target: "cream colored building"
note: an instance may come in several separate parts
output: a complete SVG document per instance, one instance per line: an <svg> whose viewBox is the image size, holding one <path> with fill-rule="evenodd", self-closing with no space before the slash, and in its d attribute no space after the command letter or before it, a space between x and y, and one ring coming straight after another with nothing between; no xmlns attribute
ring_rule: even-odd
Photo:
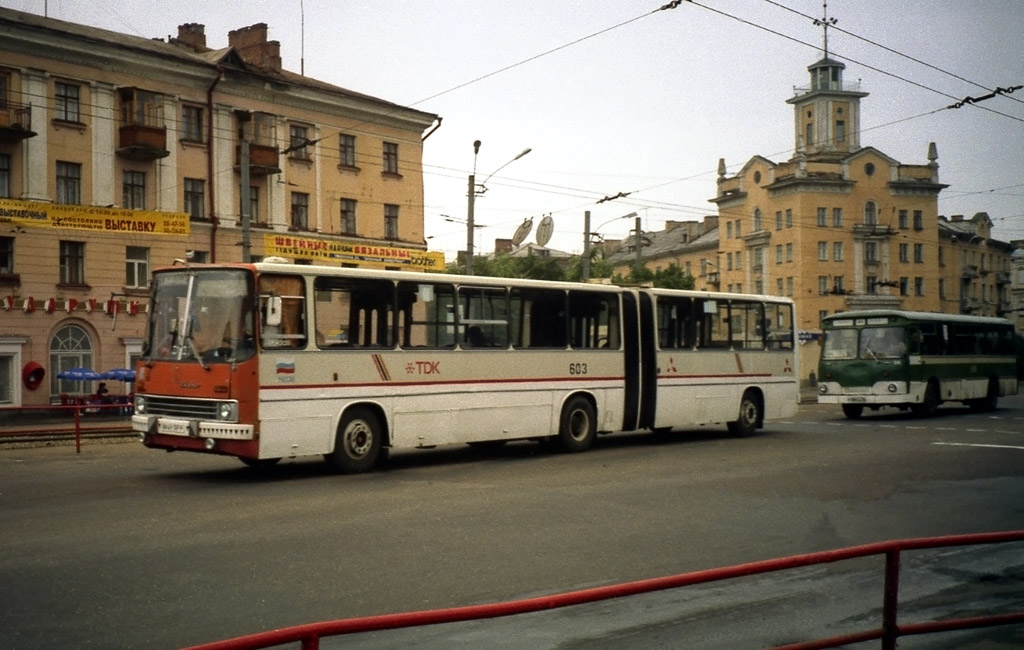
<svg viewBox="0 0 1024 650"><path fill-rule="evenodd" d="M675 224L663 233L645 233L640 257L650 269L669 262L693 271L697 289L790 296L795 300L802 345L800 361L804 380L816 369L822 316L851 309L890 308L984 315L1008 315L1011 308L1011 245L990 239L991 220L983 212L968 221L958 216L947 219L938 215L938 196L946 186L939 181L938 152L934 142L927 147L925 164L905 164L872 147L860 144L860 102L868 93L843 81L844 64L826 57L809 67L811 84L786 101L794 107L795 156L781 164L755 155L735 175L727 175L725 161L720 161L716 196L711 200L718 208L715 250L706 243L682 242L673 250L659 250L658 242L679 228ZM623 244L628 250L612 258L621 273L633 265L634 237Z"/></svg>
<svg viewBox="0 0 1024 650"><path fill-rule="evenodd" d="M234 262L274 255L309 262L395 268L444 268L443 254L428 252L423 229L422 143L440 121L438 117L283 70L279 43L267 40L267 25L257 24L229 33L226 47L209 48L202 24L181 25L176 38L150 40L0 8L0 254L0 406L52 404L63 393L90 392L96 384L57 380L59 371L78 366L102 370L130 366L141 350L148 281L153 268L180 260ZM112 382L114 392L128 388Z"/></svg>

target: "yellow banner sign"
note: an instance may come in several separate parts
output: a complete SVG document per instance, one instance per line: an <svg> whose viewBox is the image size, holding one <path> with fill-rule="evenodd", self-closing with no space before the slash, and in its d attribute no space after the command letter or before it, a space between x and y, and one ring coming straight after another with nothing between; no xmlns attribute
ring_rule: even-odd
<svg viewBox="0 0 1024 650"><path fill-rule="evenodd" d="M302 237L280 234L264 234L264 255L269 256L278 256L323 262L343 263L347 262L377 268L385 266L404 266L411 270L420 270L443 271L445 267L444 253L414 249Z"/></svg>
<svg viewBox="0 0 1024 650"><path fill-rule="evenodd" d="M4 199L0 199L0 223L8 223L24 227L58 228L110 233L165 235L188 235L190 230L189 214L181 212L163 212L76 205L65 205Z"/></svg>

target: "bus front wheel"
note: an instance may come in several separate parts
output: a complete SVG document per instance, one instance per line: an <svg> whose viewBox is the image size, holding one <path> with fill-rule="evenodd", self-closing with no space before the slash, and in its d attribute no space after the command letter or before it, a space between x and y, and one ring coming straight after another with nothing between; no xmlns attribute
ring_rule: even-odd
<svg viewBox="0 0 1024 650"><path fill-rule="evenodd" d="M929 382L926 388L922 403L911 405L911 410L913 414L919 417L931 417L936 415L941 399L937 382L933 380Z"/></svg>
<svg viewBox="0 0 1024 650"><path fill-rule="evenodd" d="M336 469L345 473L358 473L370 470L375 464L380 456L383 443L383 434L379 419L372 411L364 408L354 408L347 412L338 428L334 451L326 456L327 461Z"/></svg>
<svg viewBox="0 0 1024 650"><path fill-rule="evenodd" d="M562 450L568 452L581 452L590 448L596 436L596 414L593 405L584 397L578 396L570 399L564 406L561 414L559 432L557 436L557 441Z"/></svg>
<svg viewBox="0 0 1024 650"><path fill-rule="evenodd" d="M849 419L857 419L861 417L864 409L863 405L857 404L842 404L842 410L845 416Z"/></svg>
<svg viewBox="0 0 1024 650"><path fill-rule="evenodd" d="M730 433L740 436L748 436L753 435L761 422L763 416L761 399L752 391L747 389L742 396L739 409L739 415L737 420L728 422L727 426Z"/></svg>

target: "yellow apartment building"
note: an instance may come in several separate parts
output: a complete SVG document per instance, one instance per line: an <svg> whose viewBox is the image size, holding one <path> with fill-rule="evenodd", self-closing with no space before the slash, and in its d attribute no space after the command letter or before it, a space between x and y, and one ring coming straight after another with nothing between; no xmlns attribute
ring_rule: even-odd
<svg viewBox="0 0 1024 650"><path fill-rule="evenodd" d="M789 296L795 300L801 344L800 363L804 379L809 379L817 364L821 317L835 312L856 309L889 308L983 315L1012 315L1011 258L1015 246L990 239L991 219L983 212L970 219L938 216L938 195L946 186L939 182L937 146L929 144L926 164L906 165L874 148L860 146L860 100L868 94L843 81L844 64L826 57L810 66L810 84L787 101L794 109L794 156L781 164L755 155L733 175L727 174L725 162L720 160L716 196L710 200L718 207L717 226L702 239L672 237L681 227L672 223L663 233L643 233L640 259L651 269L672 262L693 274L696 289ZM637 236L625 241L623 251L610 258L623 274L635 263Z"/></svg>
<svg viewBox="0 0 1024 650"><path fill-rule="evenodd" d="M234 262L278 255L295 261L386 268L444 269L443 253L428 252L423 229L422 143L440 123L439 117L283 70L279 42L267 40L267 25L258 24L231 31L223 48L208 48L203 24L182 24L175 39L141 38L0 8L0 407L57 403L62 394L91 392L96 384L58 379L63 370L82 366L100 371L131 366L141 350L150 270L185 258L197 262ZM112 393L131 389L111 382Z"/></svg>

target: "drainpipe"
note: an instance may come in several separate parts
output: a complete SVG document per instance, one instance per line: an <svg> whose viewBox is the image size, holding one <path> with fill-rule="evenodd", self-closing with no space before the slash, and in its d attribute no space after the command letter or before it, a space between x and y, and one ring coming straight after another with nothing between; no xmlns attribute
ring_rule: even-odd
<svg viewBox="0 0 1024 650"><path fill-rule="evenodd" d="M207 152L209 211L209 217L211 222L210 239L210 262L216 262L216 242L219 220L215 211L215 181L214 158L214 117L213 94L215 88L221 80L224 74L224 68L217 66L217 76L207 90L207 135L208 139Z"/></svg>

